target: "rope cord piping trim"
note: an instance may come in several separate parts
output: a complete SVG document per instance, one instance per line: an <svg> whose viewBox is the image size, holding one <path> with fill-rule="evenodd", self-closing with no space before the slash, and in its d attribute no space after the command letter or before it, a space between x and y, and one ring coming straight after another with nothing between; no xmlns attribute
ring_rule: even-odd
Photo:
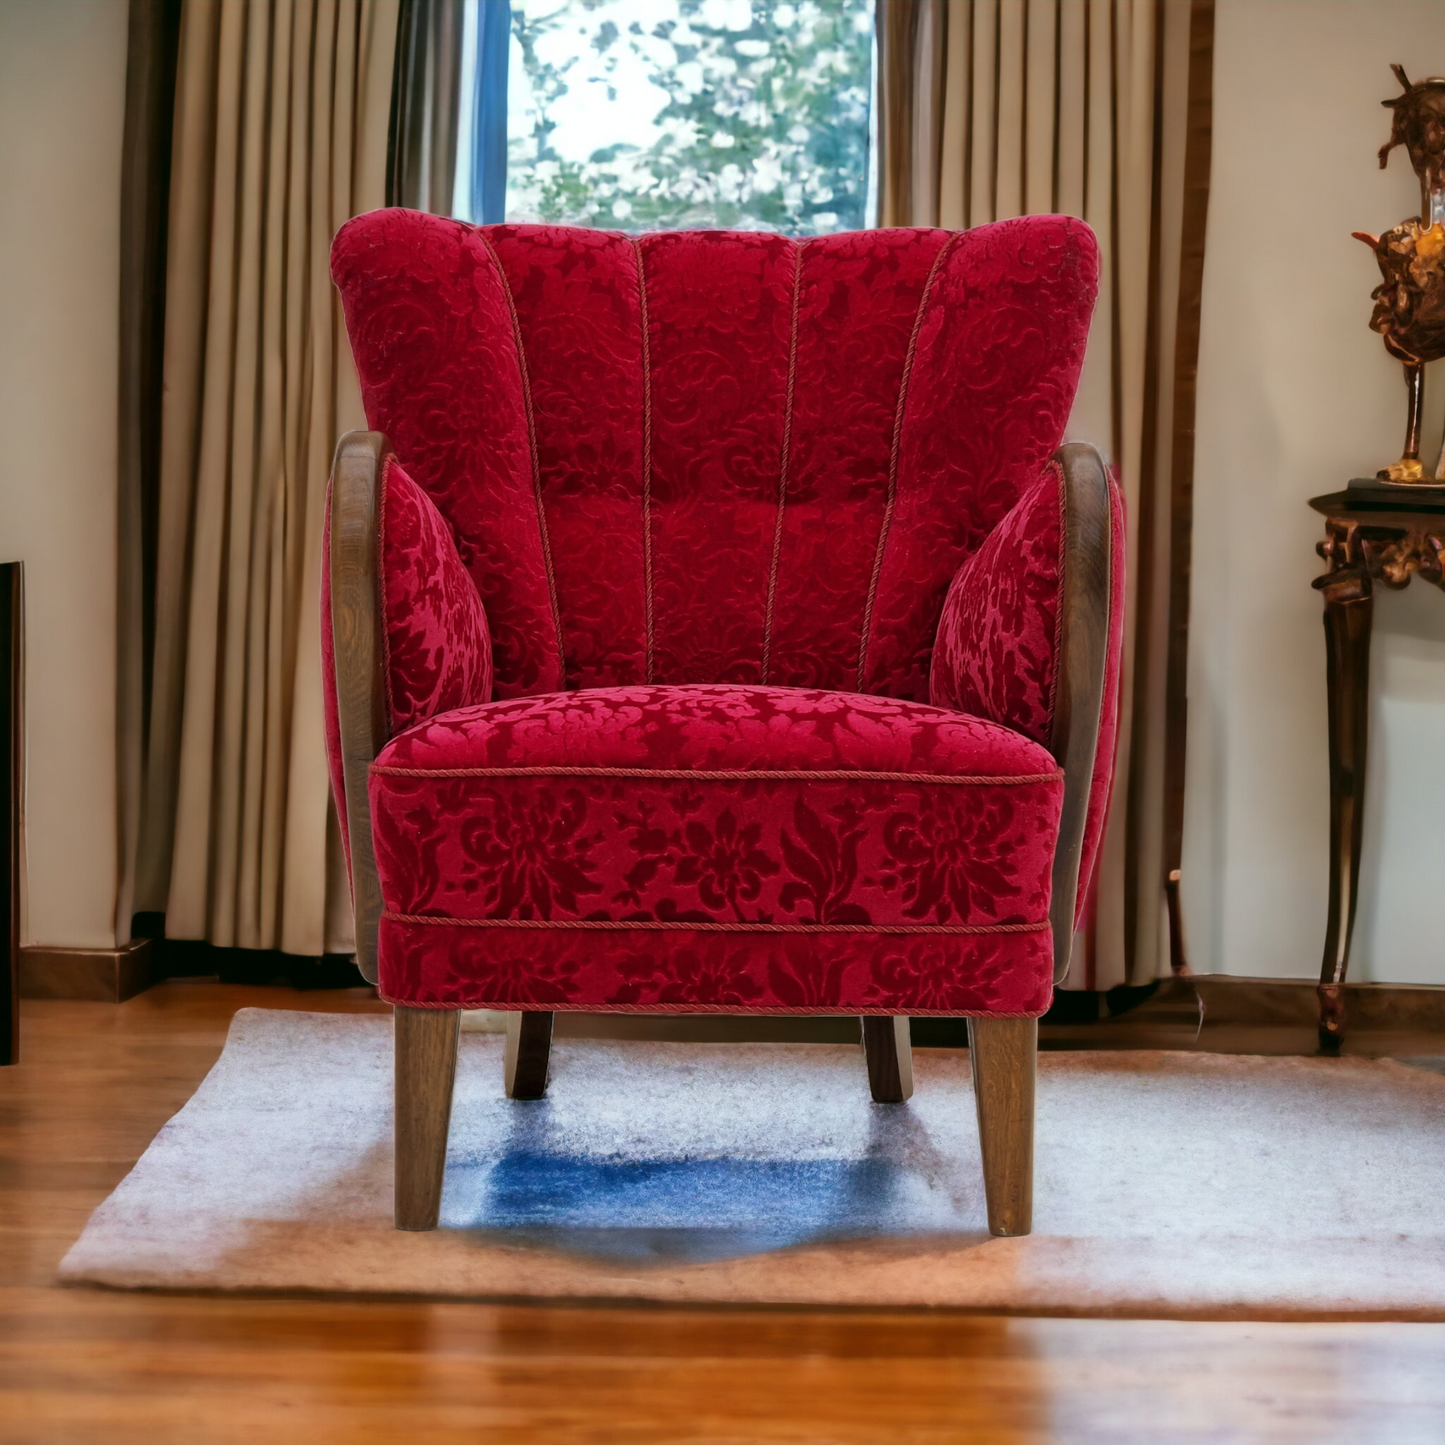
<svg viewBox="0 0 1445 1445"><path fill-rule="evenodd" d="M500 1011L579 1012L643 1016L695 1015L807 1017L811 1015L889 1017L903 1016L969 1019L1039 1019L1047 1010L1047 1005L1029 1012L981 1009L941 1009L907 1004L891 1006L833 1004L759 1005L740 1003L706 1004L670 1002L639 1005L589 1001L576 1002L551 999L526 999L504 994L485 994L456 1001L417 1000L393 996L378 987L378 998L385 1003L406 1008L442 1011L493 1009Z"/></svg>
<svg viewBox="0 0 1445 1445"><path fill-rule="evenodd" d="M644 576L644 675L646 683L652 684L655 673L655 644L654 587L651 524L652 424L652 395L650 349L650 326L645 267L640 238L634 238L631 243L635 256L639 298L642 382L643 386L642 407L643 446L641 463L642 477L642 541Z"/></svg>
<svg viewBox="0 0 1445 1445"><path fill-rule="evenodd" d="M480 239L495 267L511 320L522 388L533 482L533 489L551 613L556 639L560 684L565 687L566 670L564 640L552 553L543 497L538 444L529 371L519 315L510 283L499 256L490 238L482 228L475 228L474 232Z"/></svg>
<svg viewBox="0 0 1445 1445"><path fill-rule="evenodd" d="M956 233L943 243L934 259L921 294L905 357L896 404L884 514L880 527L861 629L857 681L857 690L864 693L874 610L897 496L897 481L903 425L918 339L929 302L933 295L936 279L944 261L965 233Z"/></svg>
<svg viewBox="0 0 1445 1445"><path fill-rule="evenodd" d="M369 771L374 776L417 778L509 778L556 777L631 778L692 781L877 781L962 786L1023 786L1056 783L1064 777L1061 768L1047 773L1011 776L981 776L914 774L881 771L843 770L796 771L738 770L721 771L559 766L428 769L374 763Z"/></svg>
<svg viewBox="0 0 1445 1445"><path fill-rule="evenodd" d="M795 243L788 365L781 449L778 500L764 621L764 642L761 665L761 678L764 685L768 682L770 670L776 593L784 529L784 517L789 479L789 467L796 378L800 297L803 257L807 242Z"/></svg>
<svg viewBox="0 0 1445 1445"><path fill-rule="evenodd" d="M1048 920L1028 923L983 925L899 924L790 924L731 922L469 919L444 916L399 914L388 911L383 914L384 921L412 925L471 928L557 929L591 931L674 931L827 934L911 935L920 934L980 935L1023 934L1047 931L1051 926Z"/></svg>

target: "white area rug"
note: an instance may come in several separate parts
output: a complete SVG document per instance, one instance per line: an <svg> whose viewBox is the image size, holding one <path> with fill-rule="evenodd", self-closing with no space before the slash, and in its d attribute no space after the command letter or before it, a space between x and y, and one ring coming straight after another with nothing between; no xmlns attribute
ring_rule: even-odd
<svg viewBox="0 0 1445 1445"><path fill-rule="evenodd" d="M1220 1317L1445 1317L1445 1076L1393 1063L1168 1053L1045 1053L1040 1059L1034 1235L1011 1241L987 1237L967 1054L917 1050L915 1097L904 1107L871 1104L861 1050L842 1046L565 1042L555 1046L548 1099L516 1104L503 1098L500 1037L463 1034L441 1230L411 1235L391 1229L391 1030L388 1018L242 1010L216 1067L93 1218L60 1267L65 1280L128 1287L874 1306L940 1306L1051 1313Z"/></svg>

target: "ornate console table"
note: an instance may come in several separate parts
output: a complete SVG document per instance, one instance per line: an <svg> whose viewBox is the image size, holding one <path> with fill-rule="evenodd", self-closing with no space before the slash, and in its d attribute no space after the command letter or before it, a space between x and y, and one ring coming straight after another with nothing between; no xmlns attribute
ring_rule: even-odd
<svg viewBox="0 0 1445 1445"><path fill-rule="evenodd" d="M1403 589L1414 574L1445 588L1441 557L1445 550L1445 486L1391 486L1363 480L1352 482L1347 490L1311 499L1310 505L1325 516L1326 537L1317 548L1328 570L1312 584L1323 593L1327 653L1330 790L1330 869L1329 914L1319 988L1321 1046L1337 1049L1344 1031L1344 988L1358 896L1368 725L1368 678L1374 583Z"/></svg>

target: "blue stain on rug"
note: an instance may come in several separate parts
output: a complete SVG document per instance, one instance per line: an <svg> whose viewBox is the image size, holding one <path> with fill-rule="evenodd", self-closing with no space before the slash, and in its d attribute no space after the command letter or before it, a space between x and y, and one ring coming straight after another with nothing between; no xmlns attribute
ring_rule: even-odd
<svg viewBox="0 0 1445 1445"><path fill-rule="evenodd" d="M973 1223L949 1189L956 1162L939 1156L928 1130L912 1108L863 1102L840 1112L827 1128L814 1127L803 1150L784 1110L697 1122L685 1109L638 1132L614 1110L589 1111L544 1100L511 1106L495 1128L453 1133L446 1172L441 1224L487 1244L532 1247L631 1265L687 1265L826 1243L969 1232Z"/></svg>
<svg viewBox="0 0 1445 1445"><path fill-rule="evenodd" d="M696 1263L823 1242L900 1232L899 1192L908 1169L875 1146L859 1157L792 1160L724 1157L643 1158L579 1152L548 1136L541 1119L529 1119L497 1156L449 1156L442 1224L470 1232L489 1242L536 1246L619 1261L665 1263Z"/></svg>
<svg viewBox="0 0 1445 1445"><path fill-rule="evenodd" d="M516 1151L487 1166L480 1215L464 1226L488 1232L505 1231L508 1240L623 1260L698 1262L880 1232L888 1225L895 1169L882 1159L792 1161L723 1159L617 1160ZM455 1175L467 1169L449 1168L448 1188L470 1193ZM463 1223L450 1211L449 1225Z"/></svg>

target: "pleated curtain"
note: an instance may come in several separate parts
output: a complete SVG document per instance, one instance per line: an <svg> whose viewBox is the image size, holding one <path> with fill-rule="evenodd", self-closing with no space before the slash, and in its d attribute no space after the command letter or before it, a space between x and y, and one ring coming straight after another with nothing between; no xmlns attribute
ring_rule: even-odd
<svg viewBox="0 0 1445 1445"><path fill-rule="evenodd" d="M1097 444L1119 474L1128 507L1130 575L1118 767L1093 904L1066 986L1099 989L1146 982L1167 969L1170 953L1166 898L1177 797L1170 792L1180 763L1182 707L1169 707L1170 654L1179 648L1182 603L1174 577L1187 567L1187 533L1179 535L1192 461L1192 369L1208 158L1208 67L1213 5L1202 0L878 0L881 224L964 228L1029 213L1071 213L1087 220L1100 238L1103 262L1100 296L1069 436Z"/></svg>
<svg viewBox="0 0 1445 1445"><path fill-rule="evenodd" d="M337 437L365 423L339 308L327 271L330 240L345 219L385 203L389 120L398 19L398 0L184 0L179 41L168 232L153 669L147 735L122 738L141 758L140 808L128 845L121 911L164 911L169 937L308 955L350 950L349 901L325 766L317 616L325 488Z"/></svg>

